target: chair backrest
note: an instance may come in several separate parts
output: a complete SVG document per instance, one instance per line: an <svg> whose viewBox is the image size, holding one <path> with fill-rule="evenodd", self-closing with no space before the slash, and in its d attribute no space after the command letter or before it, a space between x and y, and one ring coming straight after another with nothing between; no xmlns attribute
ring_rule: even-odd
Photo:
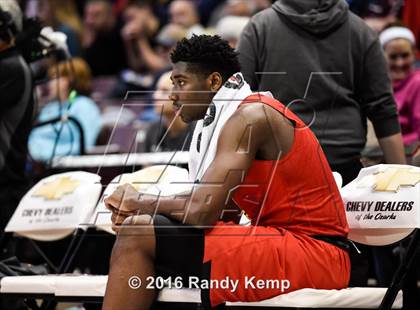
<svg viewBox="0 0 420 310"><path fill-rule="evenodd" d="M5 230L7 232L13 232L34 240L51 241L61 239L69 235L87 221L96 205L102 189L101 178L95 174L82 171L75 171L52 175L43 179L30 189L22 199L9 222Z"/></svg>
<svg viewBox="0 0 420 310"><path fill-rule="evenodd" d="M344 187L340 191L344 201L344 205L350 230L349 235L349 239L361 243L371 245L385 245L394 243L406 237L415 229L420 227L420 168L406 165L378 165L362 169L357 178Z"/></svg>

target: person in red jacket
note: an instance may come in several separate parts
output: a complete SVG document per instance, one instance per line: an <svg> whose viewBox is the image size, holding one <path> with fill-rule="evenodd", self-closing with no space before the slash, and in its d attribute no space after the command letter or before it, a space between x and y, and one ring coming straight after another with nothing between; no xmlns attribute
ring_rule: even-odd
<svg viewBox="0 0 420 310"><path fill-rule="evenodd" d="M104 301L103 309L150 309L156 297L156 284L164 280L169 284L182 282L185 287L200 288L202 304L206 307L213 307L228 301L258 301L303 288L338 289L347 287L350 274L347 237L348 227L342 201L331 171L317 139L308 127L294 114L272 97L262 94L253 94L241 75L236 52L221 37L201 35L180 41L171 55L173 70L171 78L174 85L170 99L183 120L189 122L198 120L190 150L190 157L200 156L204 145L202 141L208 139L209 145L207 152L212 159L202 174L193 174L194 186L190 194L170 198L141 195L130 185L122 185L104 201L113 214L112 219L119 234L112 253L110 273ZM242 226L224 216L239 211L246 212L252 223L247 226ZM206 138L206 130L213 127L214 135ZM221 110L219 101L226 101L226 106Z"/></svg>

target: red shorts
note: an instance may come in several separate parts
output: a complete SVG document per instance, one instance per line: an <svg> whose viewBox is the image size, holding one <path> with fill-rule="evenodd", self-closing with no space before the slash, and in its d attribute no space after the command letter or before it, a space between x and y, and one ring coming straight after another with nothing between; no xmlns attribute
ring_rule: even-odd
<svg viewBox="0 0 420 310"><path fill-rule="evenodd" d="M200 279L204 283L212 282L208 289L200 285L202 303L204 307L214 306L227 301L258 301L303 288L334 289L344 288L348 285L350 270L350 264L347 252L331 244L313 238L306 235L297 234L286 230L260 226L242 226L220 222L213 228L205 231L188 226L156 214L154 221L156 240L156 253L155 270L157 276L174 279L178 277L183 279L184 287L193 288L191 279Z"/></svg>
<svg viewBox="0 0 420 310"><path fill-rule="evenodd" d="M350 275L350 262L348 253L338 247L323 241L317 240L309 236L297 234L286 230L272 227L254 226L243 226L220 222L213 229L206 230L203 263L210 263L210 279L215 281L215 285L219 284L219 288L210 288L210 297L211 305L215 306L226 301L257 301L270 298L280 294L304 288L331 289L340 289L348 286ZM226 284L228 279L234 281L227 287L220 284Z"/></svg>

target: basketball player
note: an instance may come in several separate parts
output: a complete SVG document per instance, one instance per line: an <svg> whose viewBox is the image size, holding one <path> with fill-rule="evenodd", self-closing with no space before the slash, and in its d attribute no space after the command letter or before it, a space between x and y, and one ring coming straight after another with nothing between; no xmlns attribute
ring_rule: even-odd
<svg viewBox="0 0 420 310"><path fill-rule="evenodd" d="M328 164L316 138L300 119L267 94L253 94L241 75L236 52L220 37L203 35L181 40L171 54L173 90L170 97L176 110L185 122L198 121L191 143L189 171L194 187L191 193L176 197L157 197L139 194L131 185L121 186L104 202L113 213L112 220L119 234L112 254L110 271L103 309L149 309L156 300L158 279L165 280L168 285L182 281L184 287L200 288L203 307L214 307L227 301L258 301L303 288L338 289L346 287L349 280L350 266L347 239L348 228L340 195ZM241 226L232 221L223 221L224 215L232 213L233 207L245 212L252 222L250 226ZM287 279L291 285L287 289L266 283ZM129 279L137 279L135 290Z"/></svg>

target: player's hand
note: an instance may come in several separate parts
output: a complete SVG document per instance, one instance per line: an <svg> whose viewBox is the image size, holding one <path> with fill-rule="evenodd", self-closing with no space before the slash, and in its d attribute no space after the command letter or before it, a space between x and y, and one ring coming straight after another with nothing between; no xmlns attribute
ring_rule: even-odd
<svg viewBox="0 0 420 310"><path fill-rule="evenodd" d="M153 198L149 195L142 194L137 191L131 184L125 184L120 186L108 197L104 199L105 206L112 212L111 220L113 225L112 224L112 229L117 232L119 231L121 225L127 217L131 216L136 215L147 213L148 210L153 210L154 206L157 201L157 198Z"/></svg>
<svg viewBox="0 0 420 310"><path fill-rule="evenodd" d="M113 212L111 216L112 226L112 230L117 233L118 233L121 227L121 225L125 220L128 216Z"/></svg>
<svg viewBox="0 0 420 310"><path fill-rule="evenodd" d="M150 210L154 210L154 206L156 205L158 197L153 196L139 193L131 184L125 184L120 186L108 197L104 199L105 206L114 213L121 215L127 216L154 213Z"/></svg>

